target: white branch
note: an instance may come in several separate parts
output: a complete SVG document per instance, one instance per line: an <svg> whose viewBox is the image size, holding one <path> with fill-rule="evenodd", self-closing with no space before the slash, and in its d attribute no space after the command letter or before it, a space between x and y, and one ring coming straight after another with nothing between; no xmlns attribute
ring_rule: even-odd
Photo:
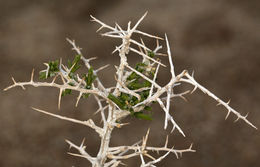
<svg viewBox="0 0 260 167"><path fill-rule="evenodd" d="M231 107L229 106L229 102L225 102L219 98L211 92L201 85L191 76L187 73L185 76L189 79L183 79L183 77L180 81L192 84L196 88L200 89L201 91L209 96L218 102L218 104L220 104L224 106L228 111L226 118L227 118L230 112L231 112L237 116L237 120L236 121L240 119L242 120L252 127L256 129L257 129L257 127L251 123L251 122L247 120L247 115L243 116Z"/></svg>
<svg viewBox="0 0 260 167"><path fill-rule="evenodd" d="M79 151L80 154L68 153L69 154L73 156L75 156L82 157L88 159L93 165L96 161L96 158L90 156L85 150L85 148L87 147L83 146L84 139L81 145L79 146L77 146L68 140L64 140L69 144L70 149L71 147L74 148Z"/></svg>
<svg viewBox="0 0 260 167"><path fill-rule="evenodd" d="M32 107L32 109L41 113L45 113L43 114L49 115L53 117L60 118L58 119L64 120L78 124L81 124L89 127L93 129L101 136L103 136L104 132L103 129L95 125L95 124L92 119L90 119L87 121L81 121L76 119L70 118L63 116L59 115L44 111L45 110L42 110Z"/></svg>

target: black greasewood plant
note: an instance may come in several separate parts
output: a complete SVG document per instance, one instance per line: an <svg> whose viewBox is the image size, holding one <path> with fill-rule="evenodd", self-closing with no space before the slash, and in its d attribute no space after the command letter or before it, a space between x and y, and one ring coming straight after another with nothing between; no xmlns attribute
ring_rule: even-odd
<svg viewBox="0 0 260 167"><path fill-rule="evenodd" d="M140 167L155 167L156 163L160 162L170 153L174 153L177 158L184 152L196 152L192 148L192 144L189 148L178 150L168 146L168 136L166 139L165 145L161 147L155 147L147 145L149 129L142 141L136 143L130 146L120 146L110 147L111 134L115 128L120 128L128 123L123 123L124 119L129 116L145 120L152 120L151 110L154 103L158 103L165 115L164 124L164 129L167 129L168 123L172 123L172 133L175 129L185 137L184 133L180 127L176 122L170 112L171 98L180 97L184 99L184 95L191 93L198 89L212 98L217 101L218 105L223 105L227 110L227 118L231 112L237 117L237 120L241 119L253 128L257 129L252 123L247 120L247 115L243 116L231 107L229 106L229 102L224 102L196 81L193 76L189 74L186 69L179 74L175 74L169 43L166 34L164 39L138 30L136 29L146 15L145 13L132 28L130 21L125 31L117 23L114 28L91 16L92 20L101 26L98 30L104 29L108 31L100 35L114 38L118 38L122 41L121 45L117 46L113 53L117 52L120 58L120 63L116 68L116 85L113 87L105 87L98 76L98 72L107 67L107 65L95 70L90 63L94 58L86 58L82 55L81 50L72 40L67 39L71 45L76 54L73 60L63 64L61 60L50 61L49 63L43 63L48 67L39 73L39 79L53 78L51 82L42 81L38 82L34 81L34 69L32 72L30 82L17 82L12 78L13 84L5 89L6 90L19 86L24 89L28 85L36 87L55 87L59 89L58 109L60 109L61 100L62 96L68 95L73 91L78 92L76 107L80 99L87 98L92 95L100 108L95 112L100 114L102 121L102 126L97 126L92 119L85 121L79 120L62 116L34 108L34 110L60 119L87 126L93 129L100 137L100 147L97 155L93 156L89 155L85 148L84 141L78 146L70 141L66 140L70 147L75 149L78 153L69 153L70 155L82 157L86 159L91 163L93 167L115 167L123 164L123 160L138 156L140 157L141 161ZM167 67L160 61L159 56L168 56L171 75L171 79L166 85L162 86L157 83L159 67ZM131 38L133 34L149 37L155 39L157 46L153 49L148 48L141 38L139 42ZM174 88L183 83L187 83L194 86L193 91L187 91L177 94L174 93ZM127 59L129 54L136 54L142 57L142 61L137 63L134 68L130 66ZM77 69L81 68L80 61L84 64L87 69L86 73L81 76ZM162 47L159 42L166 42L167 52L165 54L158 52ZM149 154L153 151L162 152L164 153L158 157L153 157ZM58 77L62 79L62 83L56 82Z"/></svg>

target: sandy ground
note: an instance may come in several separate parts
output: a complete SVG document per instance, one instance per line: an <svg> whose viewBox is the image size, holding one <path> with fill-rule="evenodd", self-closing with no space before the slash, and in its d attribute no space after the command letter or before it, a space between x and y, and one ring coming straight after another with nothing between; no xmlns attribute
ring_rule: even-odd
<svg viewBox="0 0 260 167"><path fill-rule="evenodd" d="M118 63L118 56L110 54L116 44L120 42L102 37L95 33L98 26L90 21L90 14L110 24L118 23L124 26L130 19L134 22L148 10L148 15L140 27L144 31L162 36L167 33L172 46L176 71L180 73L183 69L194 70L196 79L226 101L231 98L231 105L245 115L249 111L248 119L260 128L260 74L260 57L259 53L260 33L260 14L259 1L255 0L246 1L240 0L181 0L166 0L162 1L150 0L135 0L127 1L111 0L87 1L79 0L75 1L65 0L50 1L42 0L37 1L27 0L0 0L0 88L2 89L11 84L11 75L18 80L29 80L32 67L38 71L45 68L42 63L61 58L65 60L72 57L73 53L64 38L68 37L74 39L83 49L83 53L88 57L99 57L92 65L97 68L106 64L111 64L110 68L99 74L106 86L111 86L114 82L114 77L109 75L115 71L113 64ZM29 87L26 92L17 87L9 91L0 93L0 128L0 167L30 167L91 166L86 160L67 155L68 146L63 139L68 139L78 143L85 137L88 151L92 155L96 154L99 143L98 136L88 128L55 119L32 111L31 106L37 107L52 112L84 120L91 117L98 122L99 118L92 113L97 107L92 98L87 101L81 101L78 107L74 108L76 94L62 98L61 112L57 110L58 91L54 89ZM199 91L187 97L188 101L176 100L172 108L175 118L186 134L186 139L177 133L170 134L170 144L180 149L187 148L192 142L197 152L184 154L178 161L175 156L171 155L157 166L172 166L187 167L193 166L234 167L259 166L260 133L241 121L234 123L235 117L231 116L225 121L226 110L222 107L215 107L216 103ZM157 146L163 145L164 140L169 131L163 131L163 113L155 106L154 111L155 118L152 122L127 119L132 124L124 129L116 130L112 138L111 145L131 144L142 138L148 128L151 128L149 144ZM167 71L163 70L160 74L159 82L165 83L169 80ZM139 158L126 161L129 166L138 166ZM130 62L136 62L135 57ZM155 44L147 40L150 45Z"/></svg>

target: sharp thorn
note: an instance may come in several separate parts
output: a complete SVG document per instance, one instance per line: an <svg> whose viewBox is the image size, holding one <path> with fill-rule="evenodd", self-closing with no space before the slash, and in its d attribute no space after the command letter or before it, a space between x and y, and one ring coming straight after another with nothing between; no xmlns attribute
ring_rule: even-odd
<svg viewBox="0 0 260 167"><path fill-rule="evenodd" d="M225 118L226 121L231 111L229 110Z"/></svg>
<svg viewBox="0 0 260 167"><path fill-rule="evenodd" d="M33 68L31 75L31 82L33 82L34 73L34 69Z"/></svg>
<svg viewBox="0 0 260 167"><path fill-rule="evenodd" d="M237 117L237 119L233 122L237 122L240 118L241 117Z"/></svg>

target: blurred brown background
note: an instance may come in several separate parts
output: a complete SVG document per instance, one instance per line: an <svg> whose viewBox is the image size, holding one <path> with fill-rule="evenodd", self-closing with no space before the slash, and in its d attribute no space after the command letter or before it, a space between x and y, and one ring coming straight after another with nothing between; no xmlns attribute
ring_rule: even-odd
<svg viewBox="0 0 260 167"><path fill-rule="evenodd" d="M260 77L259 73L260 65L259 45L260 41L260 14L259 1L255 0L246 1L242 0L155 0L133 0L129 1L115 0L79 0L75 1L65 0L48 1L44 0L0 0L0 61L1 89L11 84L11 76L15 77L17 81L29 80L32 67L38 71L45 68L42 63L62 57L64 61L73 56L70 46L65 40L66 36L73 39L83 48L83 53L88 57L98 56L98 60L94 61L93 66L97 68L106 64L112 64L109 68L99 75L107 86L111 86L114 82L114 77L110 74L114 72L113 64L118 63L118 56L109 54L120 41L100 37L95 31L99 27L94 23L90 22L90 14L110 24L117 22L121 25L125 25L129 20L136 21L148 10L148 15L140 26L142 30L162 36L167 33L172 46L176 71L180 73L183 69L194 70L196 79L210 90L226 101L231 98L231 105L243 114L250 112L248 119L260 128ZM61 111L57 110L58 93L57 89L28 87L26 91L16 88L6 92L1 92L0 131L0 167L48 167L73 166L78 167L91 166L86 160L67 156L68 146L63 139L69 139L78 145L85 136L88 151L91 155L95 155L99 146L99 138L93 131L87 128L46 116L31 110L31 106L68 116L81 119L92 118L98 122L98 116L93 116L93 112L97 107L92 98L87 101L81 101L78 108L74 108L76 95L67 96L62 99ZM260 145L260 133L241 121L234 123L235 117L231 116L225 121L226 110L222 107L216 107L216 102L209 98L199 91L192 95L187 97L189 103L176 99L173 107L174 115L178 123L183 129L188 137L184 138L176 132L170 135L170 144L180 148L187 148L192 142L197 152L184 154L178 161L173 154L157 166L172 166L187 167L191 166L242 167L259 165ZM151 128L149 144L157 146L163 145L164 140L169 131L163 131L163 115L159 108L154 107L154 118L153 122L127 119L132 124L124 129L116 130L113 136L111 145L132 144L142 138L148 128ZM167 71L163 70L160 74L160 82L165 83L169 80ZM131 167L139 165L139 158L126 161Z"/></svg>

